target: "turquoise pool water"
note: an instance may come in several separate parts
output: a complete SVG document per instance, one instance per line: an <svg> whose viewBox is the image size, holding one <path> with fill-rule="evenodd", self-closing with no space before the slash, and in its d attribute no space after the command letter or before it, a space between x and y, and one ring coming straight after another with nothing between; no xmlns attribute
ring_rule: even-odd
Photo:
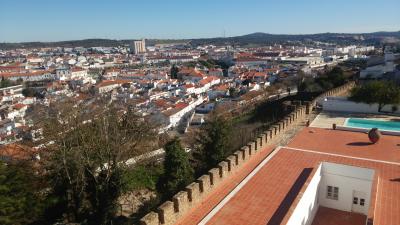
<svg viewBox="0 0 400 225"><path fill-rule="evenodd" d="M345 126L349 127L366 128L377 128L381 130L394 131L400 131L400 122L385 121L377 120L362 119L354 118L349 118L346 122Z"/></svg>

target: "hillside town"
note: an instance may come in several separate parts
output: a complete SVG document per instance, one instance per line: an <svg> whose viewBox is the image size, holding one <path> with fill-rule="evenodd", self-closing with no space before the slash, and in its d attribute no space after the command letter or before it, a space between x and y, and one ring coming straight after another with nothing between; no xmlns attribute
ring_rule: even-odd
<svg viewBox="0 0 400 225"><path fill-rule="evenodd" d="M264 93L265 88L286 80L293 80L301 76L316 76L318 72L342 62L366 60L373 53L383 51L372 46L304 46L285 46L279 45L254 48L247 48L227 46L215 46L211 45L192 47L187 43L158 44L153 46L146 46L146 40L133 41L131 46L112 47L93 47L21 49L0 51L0 76L2 80L0 118L0 143L4 145L27 139L32 140L40 139L37 128L29 116L32 106L37 105L47 106L64 98L72 98L79 102L90 104L97 96L107 96L110 100L126 107L134 107L141 116L157 124L161 133L175 130L184 133L191 124L201 125L204 121L204 116L219 106L226 105L230 107L243 104ZM372 65L360 73L362 77L368 76L378 77L395 71L393 54L387 52L383 60L373 58ZM277 93L284 93L291 88L295 91L297 85L288 83L287 87L279 86Z"/></svg>
<svg viewBox="0 0 400 225"><path fill-rule="evenodd" d="M318 42L308 43L263 45L255 47L233 45L193 45L189 42L147 45L145 38L120 47L69 47L23 48L0 51L0 160L11 172L0 168L8 176L13 176L14 170L29 170L21 173L29 177L36 188L22 193L35 197L33 206L28 198L26 204L39 211L33 211L31 222L50 224L77 221L81 224L139 224L143 225L202 224L243 224L242 220L250 221L253 216L245 207L259 212L254 224L297 224L300 217L309 224L323 224L326 219L339 222L332 224L371 224L364 221L385 221L384 212L373 216L364 206L374 210L369 193L376 181L372 182L371 170L384 171L378 166L398 165L398 157L392 163L375 159L394 160L374 151L383 146L392 154L398 133L398 121L400 96L400 63L399 47L395 45L346 45ZM290 176L299 173L306 198L296 192L298 204L288 204L292 211L284 219L242 196L251 195L269 202L266 198L278 197L272 209L281 210L276 204L286 201L283 195L293 191L289 184L297 178ZM366 180L362 194L356 193L352 209L348 211L348 201L338 198L360 180ZM333 180L329 175L335 172L342 183L348 173L354 176L345 184L328 185L326 196L322 185ZM400 195L392 187L382 186L391 197L378 199L387 207ZM367 132L371 143L351 142L363 138ZM310 151L315 155L334 154L336 158L309 156ZM368 145L372 145L366 156L358 150ZM381 176L383 184L392 181L393 177ZM335 163L350 159L353 166ZM283 169L270 174L270 165ZM397 207L389 207L387 215L397 211ZM236 217L226 216L226 211L235 211ZM307 162L299 163L295 157L305 157ZM69 208L58 208L59 205L78 204ZM230 193L239 193L236 203ZM293 165L283 167L280 159ZM344 206L336 206L330 200L341 202ZM262 185L252 184L256 178ZM307 214L302 208L311 208ZM307 177L314 170L312 179ZM13 192L7 189L5 196ZM258 191L249 192L247 187ZM305 170L310 172L302 178Z"/></svg>
<svg viewBox="0 0 400 225"><path fill-rule="evenodd" d="M0 225L400 225L400 22L400 0L328 1L209 0L195 1L164 0L136 1L123 0L105 1L0 0Z"/></svg>

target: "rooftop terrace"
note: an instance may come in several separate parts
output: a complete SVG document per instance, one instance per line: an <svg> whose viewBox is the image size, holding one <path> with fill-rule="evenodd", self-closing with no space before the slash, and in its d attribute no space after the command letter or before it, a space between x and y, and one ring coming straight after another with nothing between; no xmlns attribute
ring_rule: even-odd
<svg viewBox="0 0 400 225"><path fill-rule="evenodd" d="M376 224L400 224L400 159L400 137L383 136L381 141L374 145L369 145L366 134L317 128L303 128L287 146L272 151L272 147L265 151L261 151L242 169L231 178L226 180L186 216L177 222L178 224L286 224L293 212L321 162L329 162L366 168L370 168L376 171L376 175L374 179L368 216ZM320 208L313 224L320 224L322 218L327 219L336 215L343 214L351 216L342 218L351 221L358 221L366 217L359 214L351 214L342 211Z"/></svg>

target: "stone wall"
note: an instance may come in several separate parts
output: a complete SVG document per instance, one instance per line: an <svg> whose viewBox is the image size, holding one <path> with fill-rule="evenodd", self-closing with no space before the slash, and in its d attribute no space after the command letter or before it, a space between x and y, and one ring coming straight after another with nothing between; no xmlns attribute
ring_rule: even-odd
<svg viewBox="0 0 400 225"><path fill-rule="evenodd" d="M210 169L208 173L202 176L174 196L171 201L168 201L164 203L159 207L157 212L151 212L141 219L141 225L168 225L173 224L181 217L205 198L209 192L216 188L219 184L233 174L251 158L258 152L262 151L282 134L292 128L294 124L304 120L307 114L311 113L311 112L316 105L316 100L314 100L303 104L299 103L294 106L295 107L294 111L280 121L274 123L271 127L245 146L235 152L217 165L217 167ZM331 90L317 97L322 97L339 95L347 91L354 86L354 82L350 82L340 87Z"/></svg>

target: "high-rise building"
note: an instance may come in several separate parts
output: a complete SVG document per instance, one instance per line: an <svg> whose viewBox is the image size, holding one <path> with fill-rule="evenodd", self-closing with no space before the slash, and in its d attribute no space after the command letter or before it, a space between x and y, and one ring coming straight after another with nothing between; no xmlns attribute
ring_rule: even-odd
<svg viewBox="0 0 400 225"><path fill-rule="evenodd" d="M144 53L146 52L145 39L140 40L134 41L133 46L135 55L136 54Z"/></svg>

